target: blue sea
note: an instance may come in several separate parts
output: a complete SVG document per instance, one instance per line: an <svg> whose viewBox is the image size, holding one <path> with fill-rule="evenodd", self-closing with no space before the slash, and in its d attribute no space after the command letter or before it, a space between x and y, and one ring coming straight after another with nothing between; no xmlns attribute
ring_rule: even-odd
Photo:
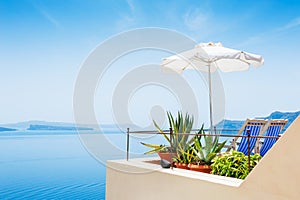
<svg viewBox="0 0 300 200"><path fill-rule="evenodd" d="M96 199L98 200L105 199L105 177L106 173L105 160L110 159L125 159L126 138L124 133L115 131L109 132L105 132L104 137L111 142L111 144L121 149L119 155L109 153L109 148L103 149L102 163L89 154L76 131L16 131L12 132L0 132L0 199L73 199ZM140 152L134 155L140 158L146 150L139 142L147 138L132 137L130 147L132 152ZM100 134L96 132L87 131L86 134ZM99 148L102 148L100 141ZM161 140L161 138L153 140Z"/></svg>
<svg viewBox="0 0 300 200"><path fill-rule="evenodd" d="M108 130L103 133L92 131L88 131L80 132L84 135L96 135L100 140L95 142L98 151L100 151L100 156L94 157L88 152L89 148L85 144L83 137L79 135L76 131L24 131L0 132L0 199L73 199L93 199L98 200L105 199L105 182L106 170L105 161L112 159L125 159L126 153L126 135L123 131ZM141 157L145 156L143 153L150 150L139 143L143 141L147 143L161 144L165 142L164 138L159 135L131 135L130 140L130 157Z"/></svg>

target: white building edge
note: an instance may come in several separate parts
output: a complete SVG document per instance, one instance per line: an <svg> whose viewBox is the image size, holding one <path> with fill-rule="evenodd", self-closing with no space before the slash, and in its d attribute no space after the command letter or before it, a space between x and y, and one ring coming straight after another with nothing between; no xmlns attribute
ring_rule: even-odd
<svg viewBox="0 0 300 200"><path fill-rule="evenodd" d="M241 180L186 170L176 169L163 169L158 165L145 162L150 159L139 159L107 161L106 192L106 200L139 200L168 199L172 200L183 199L203 199L242 200L252 199L277 200L300 200L300 157L299 153L300 141L300 115L287 130L273 147L263 158L247 177L245 180Z"/></svg>

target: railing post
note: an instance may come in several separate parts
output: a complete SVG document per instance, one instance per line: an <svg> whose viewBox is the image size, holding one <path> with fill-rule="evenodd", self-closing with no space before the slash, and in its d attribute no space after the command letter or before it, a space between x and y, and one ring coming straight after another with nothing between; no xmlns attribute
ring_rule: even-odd
<svg viewBox="0 0 300 200"><path fill-rule="evenodd" d="M126 146L127 144L126 149L126 159L128 162L129 156L129 128L127 128L127 140L126 144L127 142Z"/></svg>
<svg viewBox="0 0 300 200"><path fill-rule="evenodd" d="M170 140L171 152L173 149L173 145L172 136L173 132L172 128L169 128L170 134Z"/></svg>
<svg viewBox="0 0 300 200"><path fill-rule="evenodd" d="M172 157L171 164L171 169L173 169L173 153L172 155L173 151L172 153L173 149L173 140L172 139L173 135L172 137L173 131L171 127L169 128L170 134L170 143L171 153L170 151L171 155L171 159Z"/></svg>
<svg viewBox="0 0 300 200"><path fill-rule="evenodd" d="M247 135L248 149L248 173L250 173L250 129L247 129Z"/></svg>

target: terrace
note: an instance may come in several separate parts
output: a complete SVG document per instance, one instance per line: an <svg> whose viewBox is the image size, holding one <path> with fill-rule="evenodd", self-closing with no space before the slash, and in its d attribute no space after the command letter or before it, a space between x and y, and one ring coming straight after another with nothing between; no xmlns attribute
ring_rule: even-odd
<svg viewBox="0 0 300 200"><path fill-rule="evenodd" d="M278 142L270 150L244 180L185 170L173 168L174 169L163 169L152 160L158 160L158 158L139 158L124 160L107 161L106 193L107 199L111 200L118 199L164 199L201 198L207 198L214 199L218 198L227 199L252 199L256 198L263 199L299 199L300 195L298 188L300 178L300 174L298 167L300 160L296 147L297 147L300 139L299 130L300 132L300 119L299 116L285 132Z"/></svg>

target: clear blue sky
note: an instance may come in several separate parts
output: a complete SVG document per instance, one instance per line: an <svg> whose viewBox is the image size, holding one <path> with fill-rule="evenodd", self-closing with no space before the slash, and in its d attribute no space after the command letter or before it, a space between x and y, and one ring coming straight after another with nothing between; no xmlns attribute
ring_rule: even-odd
<svg viewBox="0 0 300 200"><path fill-rule="evenodd" d="M300 110L299 102L300 96L300 55L299 51L300 37L300 2L296 0L277 1L224 0L204 1L133 1L69 0L0 0L0 69L1 74L0 85L1 96L0 101L0 123L14 122L26 120L37 120L60 121L68 122L73 121L72 103L74 84L82 63L92 50L100 43L111 36L133 28L152 27L161 27L178 31L189 36L198 42L219 41L226 46L264 55L265 65L258 69L243 73L221 74L226 96L226 118L239 119L249 117L269 115L273 110L288 111ZM254 93L255 99L248 93Z"/></svg>

